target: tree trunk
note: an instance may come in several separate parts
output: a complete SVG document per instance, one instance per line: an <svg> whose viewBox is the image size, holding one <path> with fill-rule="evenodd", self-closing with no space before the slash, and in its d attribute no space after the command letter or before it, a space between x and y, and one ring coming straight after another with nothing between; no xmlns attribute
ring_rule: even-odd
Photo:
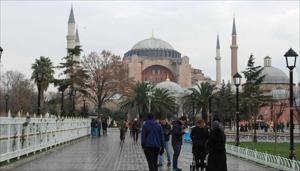
<svg viewBox="0 0 300 171"><path fill-rule="evenodd" d="M257 116L258 115L254 114L254 129L253 142L256 143L257 143L257 139L256 126L256 122Z"/></svg>
<svg viewBox="0 0 300 171"><path fill-rule="evenodd" d="M275 138L275 144L277 144L277 115L275 114L274 124Z"/></svg>

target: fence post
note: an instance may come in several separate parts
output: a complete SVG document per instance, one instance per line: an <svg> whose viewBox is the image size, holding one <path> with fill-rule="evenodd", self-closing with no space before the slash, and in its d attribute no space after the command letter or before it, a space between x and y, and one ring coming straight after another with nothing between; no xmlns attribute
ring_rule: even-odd
<svg viewBox="0 0 300 171"><path fill-rule="evenodd" d="M11 137L11 123L10 110L9 112L9 121L10 121L7 125L7 134L8 138L7 143L7 153L10 153ZM8 158L7 162L9 163L10 161Z"/></svg>
<svg viewBox="0 0 300 171"><path fill-rule="evenodd" d="M17 123L17 149L16 151L18 154L21 149L21 124L17 122L16 125ZM19 154L17 158L19 161L20 157ZM20 117L20 116L20 114L18 120L22 119Z"/></svg>

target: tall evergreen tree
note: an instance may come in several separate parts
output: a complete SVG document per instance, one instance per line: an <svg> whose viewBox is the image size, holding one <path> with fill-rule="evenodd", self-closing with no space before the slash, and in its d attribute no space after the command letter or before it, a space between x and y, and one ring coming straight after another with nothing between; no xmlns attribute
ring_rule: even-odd
<svg viewBox="0 0 300 171"><path fill-rule="evenodd" d="M214 116L215 117L219 118L224 125L225 125L228 121L231 128L231 122L233 117L234 119L235 108L231 107L234 106L235 106L235 97L231 89L231 87L230 83L226 84L225 85L224 80L221 85L221 87L219 91L213 95L212 100L212 108Z"/></svg>
<svg viewBox="0 0 300 171"><path fill-rule="evenodd" d="M241 114L247 115L243 117L250 117L251 121L253 118L253 127L254 131L253 140L255 142L257 142L256 130L258 125L257 124L256 119L257 121L257 116L259 112L260 107L266 105L269 98L269 97L265 96L261 90L260 91L260 86L265 76L261 74L263 69L261 66L255 66L254 58L252 54L251 54L249 58L246 70L241 73L243 73L246 80L246 84L243 84L242 103L242 110Z"/></svg>
<svg viewBox="0 0 300 171"><path fill-rule="evenodd" d="M68 53L68 55L62 59L65 61L59 64L61 65L57 67L64 70L63 71L61 75L65 75L65 78L61 79L56 79L55 81L56 85L58 85L60 91L65 92L65 90L69 89L69 100L68 111L71 115L75 115L73 109L75 106L76 92L85 92L86 84L86 79L89 77L86 72L79 63L81 62L73 59L77 56L80 56L81 52L82 51L81 46L77 46L72 49L67 49Z"/></svg>

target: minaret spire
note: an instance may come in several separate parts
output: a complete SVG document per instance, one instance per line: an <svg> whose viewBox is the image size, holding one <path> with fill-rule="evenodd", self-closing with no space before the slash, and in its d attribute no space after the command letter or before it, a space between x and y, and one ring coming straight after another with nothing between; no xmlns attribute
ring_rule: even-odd
<svg viewBox="0 0 300 171"><path fill-rule="evenodd" d="M78 43L79 45L80 41L78 32L78 28L76 28L76 35L75 39L76 43Z"/></svg>
<svg viewBox="0 0 300 171"><path fill-rule="evenodd" d="M232 31L232 35L237 35L236 32L235 18L234 16L233 21L233 26Z"/></svg>
<svg viewBox="0 0 300 171"><path fill-rule="evenodd" d="M230 47L231 49L231 80L233 80L233 76L238 72L238 53L237 48L238 50L237 39L236 27L235 20L235 16L233 19L232 36L232 43Z"/></svg>
<svg viewBox="0 0 300 171"><path fill-rule="evenodd" d="M219 38L219 33L217 36L217 42L216 49L220 49Z"/></svg>
<svg viewBox="0 0 300 171"><path fill-rule="evenodd" d="M218 86L221 82L221 61L220 50L219 35L218 33L217 38L216 53L216 58L215 56L216 64L216 83Z"/></svg>
<svg viewBox="0 0 300 171"><path fill-rule="evenodd" d="M75 20L73 11L73 7L72 5L69 17L68 23L75 23Z"/></svg>

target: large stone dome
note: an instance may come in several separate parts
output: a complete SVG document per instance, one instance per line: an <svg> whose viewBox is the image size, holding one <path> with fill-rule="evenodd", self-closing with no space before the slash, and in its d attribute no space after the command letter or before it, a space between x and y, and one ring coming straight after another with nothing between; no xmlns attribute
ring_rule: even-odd
<svg viewBox="0 0 300 171"><path fill-rule="evenodd" d="M281 70L277 68L271 66L271 58L267 56L267 57L264 58L264 65L263 69L261 73L261 75L265 75L264 79L262 83L271 84L287 84L289 83L289 79L287 75Z"/></svg>
<svg viewBox="0 0 300 171"><path fill-rule="evenodd" d="M285 84L286 83L288 84L289 83L289 79L287 75L281 70L277 68L273 67L264 67L261 74L266 76L264 78L264 79L262 83L277 83L275 84L283 83Z"/></svg>
<svg viewBox="0 0 300 171"><path fill-rule="evenodd" d="M129 51L124 54L124 57L130 57L134 55L141 56L139 57L154 58L166 58L177 59L181 58L181 54L177 51L167 42L163 40L157 38L151 37L152 38L145 39L140 41L133 46Z"/></svg>
<svg viewBox="0 0 300 171"><path fill-rule="evenodd" d="M172 81L167 80L162 82L161 82L156 85L155 88L166 89L170 91L171 93L175 93L180 94L178 93L183 93L184 91L178 84Z"/></svg>
<svg viewBox="0 0 300 171"><path fill-rule="evenodd" d="M132 49L167 49L174 50L174 48L167 42L163 40L152 37L144 40L142 40L140 41L133 46Z"/></svg>

